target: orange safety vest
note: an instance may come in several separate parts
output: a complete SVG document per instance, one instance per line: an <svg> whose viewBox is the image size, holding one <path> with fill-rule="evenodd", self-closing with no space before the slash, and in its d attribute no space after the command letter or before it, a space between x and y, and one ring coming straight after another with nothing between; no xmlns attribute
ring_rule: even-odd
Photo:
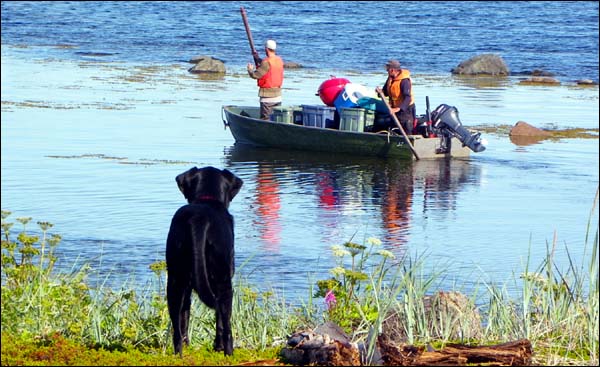
<svg viewBox="0 0 600 367"><path fill-rule="evenodd" d="M262 60L268 61L270 66L269 71L261 78L257 80L257 85L261 88L281 88L283 81L283 72L284 70L283 65L283 61L278 55L272 55Z"/></svg>
<svg viewBox="0 0 600 367"><path fill-rule="evenodd" d="M402 69L401 73L399 75L396 79L390 79L388 86L388 95L390 99L390 104L392 108L400 107L402 105L404 98L401 91L401 83L403 79L410 79L410 71L406 69ZM414 104L414 100L412 88L412 79L411 82L410 99L409 105Z"/></svg>

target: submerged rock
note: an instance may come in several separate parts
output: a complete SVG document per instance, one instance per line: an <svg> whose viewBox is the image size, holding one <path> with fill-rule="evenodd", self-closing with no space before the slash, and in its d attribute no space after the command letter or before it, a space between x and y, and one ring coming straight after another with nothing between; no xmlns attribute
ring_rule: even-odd
<svg viewBox="0 0 600 367"><path fill-rule="evenodd" d="M303 68L303 65L295 62L285 62L284 64L284 68L287 69L296 69Z"/></svg>
<svg viewBox="0 0 600 367"><path fill-rule="evenodd" d="M555 85L559 85L562 83L556 79L551 77L535 76L521 81L518 83L523 84L542 84Z"/></svg>
<svg viewBox="0 0 600 367"><path fill-rule="evenodd" d="M576 80L575 82L579 85L598 85L598 83L590 79L582 79L580 80Z"/></svg>

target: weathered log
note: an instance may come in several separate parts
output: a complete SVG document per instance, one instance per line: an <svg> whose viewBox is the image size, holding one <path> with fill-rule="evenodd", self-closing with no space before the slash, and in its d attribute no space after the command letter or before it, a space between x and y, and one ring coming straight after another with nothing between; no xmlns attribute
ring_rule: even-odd
<svg viewBox="0 0 600 367"><path fill-rule="evenodd" d="M474 365L496 365L501 366L530 365L532 354L532 347L530 341L525 339L489 346L470 346L459 344L449 344L441 350L436 350L426 351L424 347L417 347L410 345L395 345L388 340L383 334L378 339L378 345L385 365L408 366L461 365L469 364Z"/></svg>

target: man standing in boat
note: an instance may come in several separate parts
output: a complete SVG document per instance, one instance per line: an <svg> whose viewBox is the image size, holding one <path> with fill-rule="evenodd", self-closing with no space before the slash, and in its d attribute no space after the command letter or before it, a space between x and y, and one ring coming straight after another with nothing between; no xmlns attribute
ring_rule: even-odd
<svg viewBox="0 0 600 367"><path fill-rule="evenodd" d="M389 97L389 103L392 110L396 115L399 121L407 134L412 134L416 115L416 110L412 88L412 81L410 77L410 71L406 69L402 69L399 60L389 60L385 65L388 73L388 77L382 89L385 96Z"/></svg>
<svg viewBox="0 0 600 367"><path fill-rule="evenodd" d="M268 121L273 107L277 106L281 106L282 98L282 93L281 89L284 76L283 60L276 53L276 42L273 40L267 40L265 43L265 50L267 57L263 59L255 71L253 64L247 63L247 70L250 77L257 80L257 84L259 88L258 94L260 98L260 118Z"/></svg>

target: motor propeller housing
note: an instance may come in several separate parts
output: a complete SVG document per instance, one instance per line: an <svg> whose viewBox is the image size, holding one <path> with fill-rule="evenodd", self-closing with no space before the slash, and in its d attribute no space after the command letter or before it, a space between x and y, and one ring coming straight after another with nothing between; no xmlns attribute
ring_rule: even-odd
<svg viewBox="0 0 600 367"><path fill-rule="evenodd" d="M471 133L468 129L464 127L460 120L458 111L456 107L451 106L444 104L440 104L435 110L431 112L432 129L440 131L437 135L449 135L457 137L463 144L475 152L483 152L486 148L481 138L480 133Z"/></svg>

